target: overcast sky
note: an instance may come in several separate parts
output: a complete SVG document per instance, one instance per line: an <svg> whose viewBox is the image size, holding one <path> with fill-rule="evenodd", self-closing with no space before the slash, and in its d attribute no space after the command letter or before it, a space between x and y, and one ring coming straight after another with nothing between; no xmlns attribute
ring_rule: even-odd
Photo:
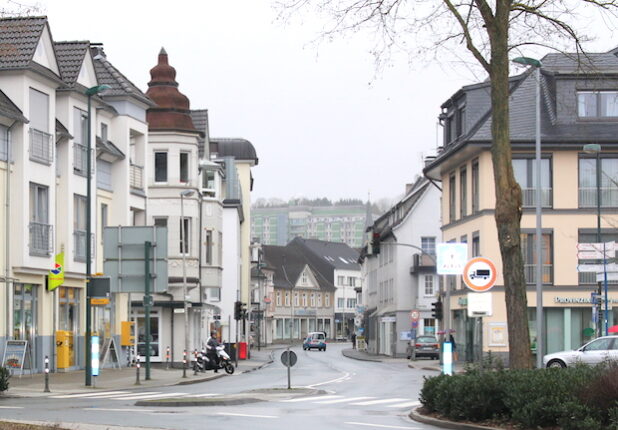
<svg viewBox="0 0 618 430"><path fill-rule="evenodd" d="M149 71L156 63L159 50L165 46L171 65L176 68L180 91L189 97L193 109L209 109L211 136L216 137L242 137L251 141L257 150L259 164L253 171L255 181L252 199L275 197L286 199L293 197L366 198L371 192L371 200L401 195L405 185L421 174L422 158L435 152L437 115L443 102L463 85L475 82L473 74L462 66L454 70L447 64L408 64L405 58L395 58L390 66L377 72L370 50L374 45L369 34L363 33L330 42L313 43L322 24L313 16L305 16L287 24L280 22L270 0L189 0L165 1L109 0L97 3L81 0L48 0L37 2L49 19L54 40L86 40L103 43L108 59L145 93L150 78Z"/></svg>

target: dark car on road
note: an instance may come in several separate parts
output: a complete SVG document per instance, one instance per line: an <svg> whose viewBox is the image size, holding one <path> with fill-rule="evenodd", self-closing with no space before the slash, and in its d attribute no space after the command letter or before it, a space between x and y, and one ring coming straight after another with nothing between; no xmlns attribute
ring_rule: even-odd
<svg viewBox="0 0 618 430"><path fill-rule="evenodd" d="M407 356L408 360L414 356L417 358L422 357L427 357L433 359L439 359L439 344L436 338L432 336L420 336L416 338L414 345L410 342L408 346Z"/></svg>

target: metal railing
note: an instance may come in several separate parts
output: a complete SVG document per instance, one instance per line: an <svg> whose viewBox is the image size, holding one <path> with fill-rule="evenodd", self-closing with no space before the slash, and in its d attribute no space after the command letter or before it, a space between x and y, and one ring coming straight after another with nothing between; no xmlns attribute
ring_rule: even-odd
<svg viewBox="0 0 618 430"><path fill-rule="evenodd" d="M74 236L74 260L86 262L86 239L87 235L85 230L75 230L73 234ZM91 233L91 239L90 243L91 247L91 261L94 254L94 246L95 242L93 233Z"/></svg>
<svg viewBox="0 0 618 430"><path fill-rule="evenodd" d="M524 272L527 285L528 284L536 284L536 264L524 264ZM542 283L548 285L553 285L553 264L543 264L542 271Z"/></svg>
<svg viewBox="0 0 618 430"><path fill-rule="evenodd" d="M584 208L597 208L597 187L579 187L579 207ZM618 188L614 187L601 187L600 191L601 193L601 207L618 207Z"/></svg>
<svg viewBox="0 0 618 430"><path fill-rule="evenodd" d="M47 133L30 127L29 132L30 137L29 154L30 160L50 166L53 162L53 147L52 134Z"/></svg>
<svg viewBox="0 0 618 430"><path fill-rule="evenodd" d="M579 285L594 285L596 286L598 282L597 279L597 273L593 272L578 272L578 277ZM618 284L618 281L610 280L608 280L608 284L614 285Z"/></svg>
<svg viewBox="0 0 618 430"><path fill-rule="evenodd" d="M522 201L524 207L532 207L536 206L536 188L522 188ZM541 206L549 208L553 206L553 188L541 188Z"/></svg>
<svg viewBox="0 0 618 430"><path fill-rule="evenodd" d="M52 234L53 228L52 224L47 224L35 222L30 222L29 227L29 246L31 255L47 256L51 255L53 248L53 238Z"/></svg>
<svg viewBox="0 0 618 430"><path fill-rule="evenodd" d="M87 146L83 145L79 143L75 142L73 147L74 151L74 158L73 162L74 172L82 176L87 176L87 158L88 152Z"/></svg>
<svg viewBox="0 0 618 430"><path fill-rule="evenodd" d="M130 168L130 188L142 189L144 188L143 183L143 167L131 163Z"/></svg>

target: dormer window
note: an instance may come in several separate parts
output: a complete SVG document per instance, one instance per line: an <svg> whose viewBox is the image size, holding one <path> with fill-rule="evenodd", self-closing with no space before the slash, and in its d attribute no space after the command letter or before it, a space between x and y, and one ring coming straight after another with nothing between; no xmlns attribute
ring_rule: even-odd
<svg viewBox="0 0 618 430"><path fill-rule="evenodd" d="M462 136L465 132L465 102L452 109L442 117L444 124L444 130L445 144L449 144Z"/></svg>
<svg viewBox="0 0 618 430"><path fill-rule="evenodd" d="M618 118L618 91L580 91L577 93L578 109L578 118Z"/></svg>

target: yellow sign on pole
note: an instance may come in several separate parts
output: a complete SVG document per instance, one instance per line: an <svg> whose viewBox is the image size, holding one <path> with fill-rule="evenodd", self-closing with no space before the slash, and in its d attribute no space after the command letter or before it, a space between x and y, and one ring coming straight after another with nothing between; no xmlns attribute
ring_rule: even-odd
<svg viewBox="0 0 618 430"><path fill-rule="evenodd" d="M53 269L51 269L48 278L48 291L52 291L64 283L64 252L60 253L55 256L55 265Z"/></svg>

